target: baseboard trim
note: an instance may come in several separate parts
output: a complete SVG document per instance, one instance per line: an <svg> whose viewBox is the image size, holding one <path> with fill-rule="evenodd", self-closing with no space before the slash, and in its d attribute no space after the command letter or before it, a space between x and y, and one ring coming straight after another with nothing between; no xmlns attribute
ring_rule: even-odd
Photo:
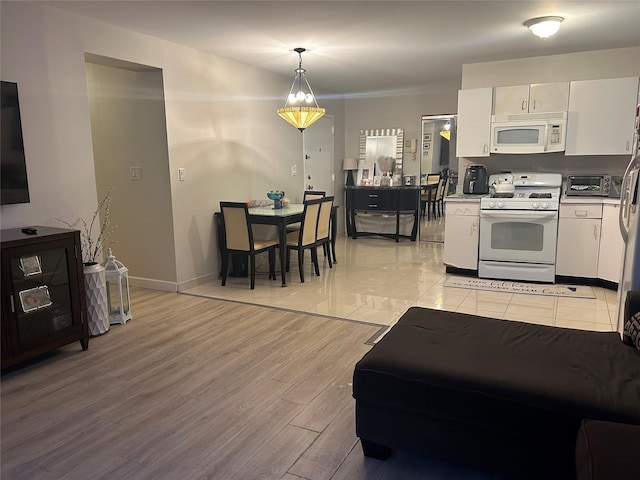
<svg viewBox="0 0 640 480"><path fill-rule="evenodd" d="M133 277L129 276L129 283L131 286L163 291L168 292L178 292L178 284L175 282L171 282L153 279L144 278L140 277Z"/></svg>
<svg viewBox="0 0 640 480"><path fill-rule="evenodd" d="M178 292L183 292L187 290L195 287L215 280L220 278L220 274L216 272L199 277L183 282L178 283L177 286Z"/></svg>
<svg viewBox="0 0 640 480"><path fill-rule="evenodd" d="M569 276L559 275L555 275L555 283L568 283L572 284L585 285L596 286L616 291L618 288L618 283L598 278L588 278Z"/></svg>
<svg viewBox="0 0 640 480"><path fill-rule="evenodd" d="M476 277L478 276L478 270L466 269L447 265L445 269L446 273Z"/></svg>

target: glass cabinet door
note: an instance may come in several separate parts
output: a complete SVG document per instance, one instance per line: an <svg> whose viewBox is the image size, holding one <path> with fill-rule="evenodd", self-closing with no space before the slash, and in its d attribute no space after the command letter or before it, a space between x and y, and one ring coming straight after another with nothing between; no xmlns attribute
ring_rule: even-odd
<svg viewBox="0 0 640 480"><path fill-rule="evenodd" d="M21 348L31 348L54 338L65 336L74 325L71 292L69 281L69 267L68 248L61 248L42 249L35 252L12 255L10 259L10 268L13 287L13 309L15 313L18 342Z"/></svg>

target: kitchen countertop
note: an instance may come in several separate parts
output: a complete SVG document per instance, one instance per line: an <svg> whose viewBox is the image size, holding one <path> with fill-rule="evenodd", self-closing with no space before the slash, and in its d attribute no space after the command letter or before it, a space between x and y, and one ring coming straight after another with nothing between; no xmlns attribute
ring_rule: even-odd
<svg viewBox="0 0 640 480"><path fill-rule="evenodd" d="M564 195L560 197L560 203L565 204L599 204L620 205L620 198L579 196L568 196ZM488 194L461 194L455 193L445 197L445 201L479 201L483 198L488 196Z"/></svg>
<svg viewBox="0 0 640 480"><path fill-rule="evenodd" d="M462 194L456 193L447 196L444 198L445 202L448 201L480 201L480 199L485 197L489 194Z"/></svg>

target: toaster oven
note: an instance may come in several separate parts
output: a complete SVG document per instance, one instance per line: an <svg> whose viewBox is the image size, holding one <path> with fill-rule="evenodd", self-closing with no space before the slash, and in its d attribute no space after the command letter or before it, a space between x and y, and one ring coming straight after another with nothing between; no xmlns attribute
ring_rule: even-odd
<svg viewBox="0 0 640 480"><path fill-rule="evenodd" d="M566 185L566 196L592 196L609 197L611 192L612 180L611 175L568 175Z"/></svg>

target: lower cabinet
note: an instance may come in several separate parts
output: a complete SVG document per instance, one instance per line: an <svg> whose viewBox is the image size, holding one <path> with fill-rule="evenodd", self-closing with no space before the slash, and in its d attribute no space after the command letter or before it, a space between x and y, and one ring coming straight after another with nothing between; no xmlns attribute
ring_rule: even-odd
<svg viewBox="0 0 640 480"><path fill-rule="evenodd" d="M1 321L2 347L2 369L75 341L79 341L83 350L88 349L88 330L86 320L85 295L82 270L80 231L39 226L35 235L27 235L19 229L1 230L2 310Z"/></svg>
<svg viewBox="0 0 640 480"><path fill-rule="evenodd" d="M474 270L478 269L479 223L480 205L479 201L446 201L444 246L443 259L445 264L450 267Z"/></svg>
<svg viewBox="0 0 640 480"><path fill-rule="evenodd" d="M614 283L618 283L620 279L624 250L624 243L620 231L618 218L620 206L619 201L605 199L603 204L597 203L561 203L560 208L557 251L556 275L598 279Z"/></svg>
<svg viewBox="0 0 640 480"><path fill-rule="evenodd" d="M559 215L556 264L556 275L589 278L596 278L598 274L598 256L600 245L602 209L602 204L561 204Z"/></svg>
<svg viewBox="0 0 640 480"><path fill-rule="evenodd" d="M602 228L600 242L598 261L598 278L616 283L620 282L622 264L624 255L624 242L620 231L619 222L619 218L620 204L604 204L602 214Z"/></svg>

